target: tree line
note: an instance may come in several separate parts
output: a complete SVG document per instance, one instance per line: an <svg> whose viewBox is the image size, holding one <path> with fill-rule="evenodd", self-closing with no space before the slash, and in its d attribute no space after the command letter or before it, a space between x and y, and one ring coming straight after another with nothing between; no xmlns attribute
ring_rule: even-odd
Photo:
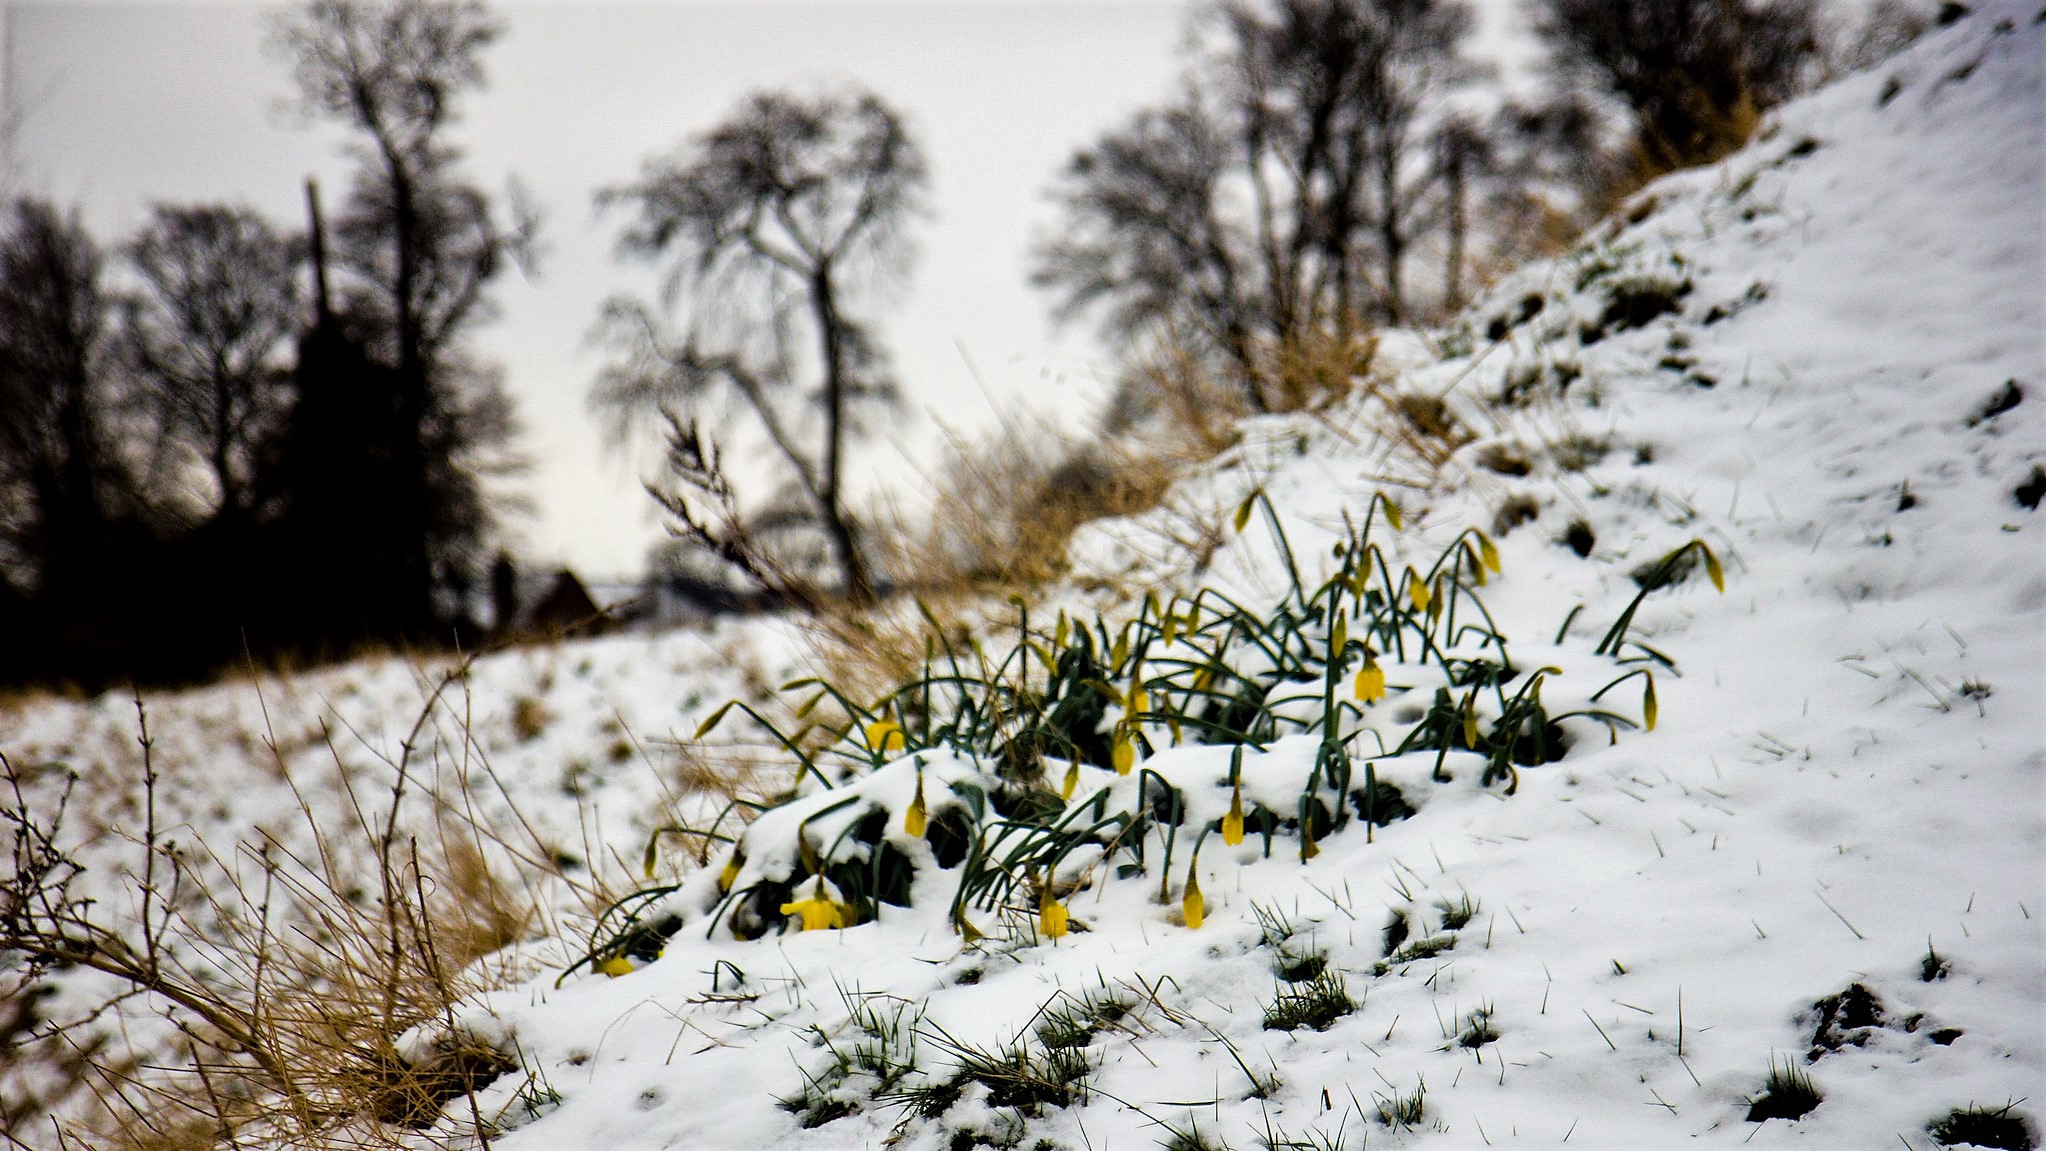
<svg viewBox="0 0 2046 1151"><path fill-rule="evenodd" d="M373 644L446 644L466 625L468 593L498 512L487 482L512 464L513 412L494 372L471 353L469 334L490 316L489 284L524 252L529 232L465 177L449 133L461 95L482 83L481 55L500 27L476 0L314 0L275 26L272 47L290 66L305 110L353 128L354 176L328 220L310 183L305 231L281 227L242 205L156 205L140 231L109 249L93 238L76 215L32 196L14 200L0 225L0 636L0 680L78 683L191 680L250 657L262 661L331 659Z"/></svg>
<svg viewBox="0 0 2046 1151"><path fill-rule="evenodd" d="M1061 223L1036 249L1032 277L1064 320L1094 318L1125 369L1109 410L1110 431L1138 423L1163 402L1150 360L1167 355L1193 368L1165 378L1176 389L1219 380L1222 404L1248 414L1299 405L1302 349L1351 343L1375 328L1452 314L1482 277L1571 237L1655 174L1716 160L1744 143L1763 112L1830 74L1872 62L1916 36L1928 20L1905 0L1877 0L1859 30L1829 27L1816 0L1528 0L1525 8L1546 55L1547 95L1530 103L1473 100L1492 70L1469 53L1475 13L1465 0L1208 0L1193 9L1185 70L1174 94L1076 150L1051 187ZM728 573L785 598L810 599L818 582L860 602L876 590L840 482L845 437L893 400L893 386L857 293L904 271L902 231L921 203L926 166L897 113L858 89L805 98L770 92L750 97L721 125L645 165L640 179L600 198L631 213L620 249L671 269L663 301L612 300L604 328L617 354L591 398L620 436L651 423L666 437L668 472L652 489L676 537L669 570L696 584ZM783 486L747 501L724 461L730 443L768 443Z"/></svg>
<svg viewBox="0 0 2046 1151"><path fill-rule="evenodd" d="M108 250L52 203L17 199L0 228L0 635L0 679L188 679L244 657L324 659L370 644L453 642L473 632L468 606L503 506L491 481L516 469L514 415L494 369L473 354L472 333L491 318L490 284L531 253L532 221L469 181L450 131L501 26L478 0L310 0L277 23L272 40L308 112L351 128L354 174L329 222L313 196L303 232L232 205L158 205L140 232ZM1172 94L1075 151L1050 188L1062 223L1036 250L1033 277L1065 319L1094 318L1128 360L1111 419L1140 420L1148 403L1143 358L1165 348L1221 382L1246 413L1295 405L1285 366L1300 347L1453 312L1485 274L1577 229L1655 173L1715 159L1743 143L1761 114L1825 74L1893 51L1927 22L1903 0L1880 0L1856 37L1827 28L1815 0L1531 0L1526 9L1547 56L1548 96L1529 104L1473 100L1491 70L1469 52L1475 17L1465 0L1213 0L1193 9L1184 75ZM903 116L872 93L852 86L818 93L763 92L597 199L623 218L619 252L669 271L660 299L613 298L598 328L612 355L590 398L615 435L661 434L667 466L650 490L669 515L673 572L706 588L752 587L784 600L865 602L884 590L845 492L849 446L897 397L873 313L874 290L907 274L906 230L927 200L928 165Z"/></svg>

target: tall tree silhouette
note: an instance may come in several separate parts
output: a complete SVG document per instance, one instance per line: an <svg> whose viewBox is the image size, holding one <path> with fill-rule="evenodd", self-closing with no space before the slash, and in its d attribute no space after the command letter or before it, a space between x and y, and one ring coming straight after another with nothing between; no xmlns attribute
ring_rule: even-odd
<svg viewBox="0 0 2046 1151"><path fill-rule="evenodd" d="M850 307L859 288L901 271L907 253L900 227L920 203L927 175L923 156L897 113L870 92L850 90L806 98L776 91L752 95L725 121L676 154L648 161L638 182L602 193L600 203L624 205L634 212L620 247L634 257L673 260L667 290L688 312L675 336L655 306L619 298L607 306L606 330L623 357L604 372L591 398L621 433L649 415L668 414L671 464L688 491L663 499L678 528L765 583L776 557L753 549L774 521L802 520L823 529L845 593L856 602L872 599L873 586L844 497L845 451L858 403L893 398L879 343ZM793 497L743 514L723 474L715 439L698 424L691 409L719 396L738 401L779 460ZM797 430L812 412L822 417L822 445L806 447Z"/></svg>
<svg viewBox="0 0 2046 1151"><path fill-rule="evenodd" d="M99 562L109 548L126 485L121 474L114 414L121 403L102 368L107 352L108 298L102 286L104 255L74 214L67 217L44 200L22 199L13 203L0 234L0 573L11 590L3 598L37 605L29 632L47 643L96 649L111 638L80 625L104 572Z"/></svg>
<svg viewBox="0 0 2046 1151"><path fill-rule="evenodd" d="M377 631L416 638L434 633L456 609L442 593L466 582L494 526L494 507L483 488L486 475L513 462L503 452L516 427L498 378L468 357L462 337L490 315L487 286L515 258L530 254L531 222L501 226L490 198L460 178L458 150L447 140L460 95L483 84L482 54L501 28L476 0L312 0L278 25L275 44L289 59L306 110L349 125L359 133L357 175L332 235L333 307L309 349L331 357L313 376L352 375L364 389L389 389L388 422L377 442L360 445L372 473L362 497L377 501L377 514L356 526L377 539L336 539L336 548L364 546L388 559L385 601L393 614ZM310 418L299 422L306 435L324 435ZM344 387L338 378L316 382L316 390ZM344 327L355 352L341 349Z"/></svg>

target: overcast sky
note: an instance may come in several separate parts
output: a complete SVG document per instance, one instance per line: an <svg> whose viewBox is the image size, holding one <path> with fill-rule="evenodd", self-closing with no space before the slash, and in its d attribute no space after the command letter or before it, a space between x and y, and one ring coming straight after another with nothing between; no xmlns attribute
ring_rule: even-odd
<svg viewBox="0 0 2046 1151"><path fill-rule="evenodd" d="M595 215L593 191L631 179L646 156L670 149L722 119L744 95L761 88L858 81L904 112L930 159L932 215L913 230L918 252L910 288L891 305L883 327L912 415L862 449L854 465L880 482L913 485L938 421L965 429L990 419L989 394L1047 409L1091 410L1102 394L1106 360L1087 330L1053 331L1045 297L1026 285L1029 244L1055 222L1044 192L1072 151L1171 91L1187 5L1177 0L904 0L815 0L809 3L514 3L496 4L507 32L488 52L489 88L467 98L456 134L474 182L497 189L514 173L531 188L545 213L543 262L532 280L510 273L497 288L503 318L478 334L483 352L503 366L526 427L521 446L536 465L522 486L537 512L510 525L526 556L604 577L636 574L658 528L637 476L649 461L606 447L584 401L601 357L585 340L606 294L650 283L648 270L612 258L619 220ZM264 50L269 4L14 3L10 12L8 97L20 122L7 175L13 189L80 205L101 242L117 241L144 220L150 201L242 201L300 227L304 177L318 175L336 202L348 171L342 131L294 115L287 68Z"/></svg>

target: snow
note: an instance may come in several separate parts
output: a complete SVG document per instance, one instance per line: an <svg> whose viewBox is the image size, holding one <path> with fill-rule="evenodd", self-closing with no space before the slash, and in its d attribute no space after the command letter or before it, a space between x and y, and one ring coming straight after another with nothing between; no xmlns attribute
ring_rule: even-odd
<svg viewBox="0 0 2046 1151"><path fill-rule="evenodd" d="M1718 165L1659 181L1573 252L1507 276L1460 326L1387 337L1378 359L1402 392L1441 396L1474 436L1423 490L1393 489L1408 523L1382 539L1392 571L1425 566L1469 526L1492 532L1505 569L1481 593L1521 668L1556 667L1542 688L1552 711L1568 710L1632 667L1593 650L1638 589L1630 575L1696 539L1726 564L1724 595L1697 573L1645 598L1630 634L1676 664L1656 674L1660 722L1643 732L1638 679L1599 700L1627 724L1570 721L1568 755L1486 787L1477 756L1410 754L1375 761L1417 810L1368 834L1353 820L1304 861L1296 833L1202 841L1197 864L1205 922L1190 929L1181 902L1196 830L1228 813L1234 770L1246 804L1290 812L1322 741L1304 732L1246 749L1174 745L1167 727L1109 707L1102 728L1145 733L1141 771L1078 770L1073 804L1131 811L1148 800L1147 772L1184 793L1187 817L1168 872L1117 879L1103 851L1073 853L1048 878L1074 928L1052 939L1021 882L1004 908L967 907L978 941L954 931L951 872L904 826L920 787L932 821L994 786L992 767L938 747L798 784L797 797L747 826L736 871L717 853L660 903L683 922L658 957L611 978L538 946L532 977L465 1003L464 1024L515 1048L521 1067L482 1093L502 1148L1153 1146L1195 1132L1211 1146L1733 1145L1934 1146L1928 1124L1972 1103L2037 1118L2046 1077L2046 574L2038 514L2014 496L2046 455L2046 17L2020 3L1988 4L1894 60L1777 111L1753 145ZM710 637L614 638L479 660L464 687L505 795L552 845L605 842L626 862L667 814L708 822L717 805L673 794L635 749L614 763L600 750L624 737L686 738L721 701L798 674L794 629L769 620ZM1150 518L1095 526L1079 544L1083 574L1144 578L1165 600L1213 586L1246 603L1275 603L1288 587L1269 535L1254 523L1203 564L1160 543L1192 508L1224 518L1253 486L1265 494L1310 585L1334 571L1330 550L1407 456L1369 432L1363 396L1346 409L1256 421L1240 446ZM177 790L178 819L209 836L291 821L297 804L263 764L264 705L294 774L310 779L322 715L388 758L420 706L420 671L395 662L150 701L161 763L221 766ZM941 1084L970 1049L1019 1044L1046 1059L1040 1024L1112 995L1129 1008L1086 1041L1092 1071L1074 1105L1017 1109L976 1085L921 1116L872 1071L833 1072L834 1055L877 1044L916 1065L892 1089ZM890 845L917 866L910 903L848 928L736 938L723 896L868 851L849 830L878 810ZM130 762L131 704L21 705L3 743L17 761ZM1389 695L1345 720L1364 756L1396 743L1444 683L1434 666L1384 653ZM1322 954L1356 1006L1323 1029L1267 1029L1282 962ZM1820 1001L1859 984L1875 994L1887 1021L1831 1051L1815 1045ZM1746 1121L1774 1063L1805 1069L1824 1100L1800 1120ZM1388 955L1387 924L1397 913L1413 942L1453 934L1438 955ZM806 1087L849 1113L807 1130L788 1106ZM529 740L503 734L521 696L554 717ZM1426 1087L1414 1129L1380 1123L1379 1106ZM1627 292L1667 295L1671 311L1621 318L1609 305ZM1101 602L1071 588L1038 613ZM1588 557L1563 543L1574 520L1592 537ZM554 792L578 761L581 804ZM1497 516L1515 502L1539 513L1517 526ZM1527 463L1524 476L1483 466L1508 455ZM2022 402L1987 415L2010 380Z"/></svg>

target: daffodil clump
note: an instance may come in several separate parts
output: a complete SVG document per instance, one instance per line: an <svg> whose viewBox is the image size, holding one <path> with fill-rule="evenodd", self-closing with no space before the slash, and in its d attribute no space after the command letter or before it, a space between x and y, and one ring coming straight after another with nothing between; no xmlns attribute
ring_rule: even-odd
<svg viewBox="0 0 2046 1151"><path fill-rule="evenodd" d="M1513 793L1524 769L1555 760L1588 725L1609 735L1656 726L1655 672L1671 662L1629 634L1641 599L1700 565L1723 587L1719 557L1694 540L1651 567L1638 595L1596 648L1510 646L1476 592L1503 571L1496 543L1475 528L1459 534L1425 564L1384 535L1402 530L1400 510L1382 495L1329 547L1333 571L1310 586L1272 505L1256 492L1237 509L1239 531L1262 511L1289 586L1277 603L1254 610L1217 591L1145 600L1134 619L1118 626L1059 615L1045 627L1020 608L1015 641L996 659L983 644L960 650L936 634L924 676L867 705L816 679L787 685L810 693L797 714L811 717L828 701L851 720L824 752L768 726L798 764L797 792L753 820L700 878L662 890L661 908L680 924L737 937L850 929L922 900L945 900L954 930L972 942L1002 923L1048 943L1085 927L1072 901L1110 876L1150 875L1179 924L1198 931L1212 916L1200 875L1203 843L1219 832L1222 868L1269 856L1282 840L1302 862L1317 856L1320 842L1354 824L1370 832L1411 814L1431 786L1463 777ZM1615 710L1616 688L1640 680L1640 707ZM766 724L756 712L733 703L705 722L705 733L735 708Z"/></svg>

